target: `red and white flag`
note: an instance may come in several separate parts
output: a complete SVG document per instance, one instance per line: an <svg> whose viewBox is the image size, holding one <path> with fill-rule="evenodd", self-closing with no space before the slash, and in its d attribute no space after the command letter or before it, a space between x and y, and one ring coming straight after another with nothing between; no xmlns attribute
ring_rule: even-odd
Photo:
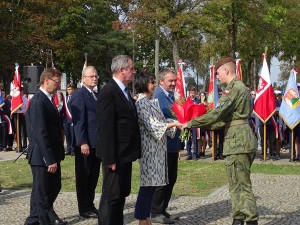
<svg viewBox="0 0 300 225"><path fill-rule="evenodd" d="M237 59L236 62L236 75L242 82L242 70L241 63L241 59Z"/></svg>
<svg viewBox="0 0 300 225"><path fill-rule="evenodd" d="M19 65L17 63L15 69L14 79L11 86L11 93L12 97L11 104L11 115L20 108L23 104L21 93L21 79L20 74L18 70L19 69Z"/></svg>
<svg viewBox="0 0 300 225"><path fill-rule="evenodd" d="M181 100L185 98L185 92L186 94L185 87L185 80L183 74L183 65L184 63L180 60L178 63L178 64L177 79L175 89L176 96L175 94L175 99L180 101Z"/></svg>
<svg viewBox="0 0 300 225"><path fill-rule="evenodd" d="M276 109L276 106L275 97L272 85L270 78L269 68L268 67L266 59L265 54L263 54L263 60L262 58L263 63L262 68L260 73L260 77L258 87L256 93L256 97L254 103L254 107L253 112L258 116L260 120L264 123L272 116Z"/></svg>

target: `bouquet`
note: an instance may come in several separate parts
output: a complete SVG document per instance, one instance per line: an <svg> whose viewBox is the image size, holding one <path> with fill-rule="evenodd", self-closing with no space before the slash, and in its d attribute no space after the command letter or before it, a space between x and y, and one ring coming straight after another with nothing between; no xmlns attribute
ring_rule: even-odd
<svg viewBox="0 0 300 225"><path fill-rule="evenodd" d="M185 102L181 104L179 103L174 103L171 108L171 109L176 116L179 122L181 123L185 123L189 121L206 113L206 106L203 104L197 104L199 105L194 104L194 103L191 98L188 98ZM190 138L191 137L191 133L190 129L185 128L181 133L180 136L180 138L182 142Z"/></svg>

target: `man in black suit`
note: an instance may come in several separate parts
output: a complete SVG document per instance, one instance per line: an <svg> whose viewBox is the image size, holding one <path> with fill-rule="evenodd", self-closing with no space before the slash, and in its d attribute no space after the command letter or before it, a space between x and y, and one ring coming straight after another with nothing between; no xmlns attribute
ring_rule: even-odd
<svg viewBox="0 0 300 225"><path fill-rule="evenodd" d="M138 124L137 112L133 100L128 92L127 85L132 82L135 72L134 64L130 57L124 55L120 55L113 58L111 68L112 74L112 78L102 89L100 93L97 109L98 131L97 156L102 159L103 177L102 195L100 200L98 221L102 225L123 225L123 211L126 197L130 194L131 186L132 166L132 162L136 160L140 155L140 136Z"/></svg>
<svg viewBox="0 0 300 225"><path fill-rule="evenodd" d="M51 95L57 92L60 87L62 73L53 68L47 69L41 74L40 81L40 88L31 100L30 105L26 114L26 118L28 126L29 140L29 144L27 158L31 167L33 179L32 190L30 204L30 214L25 223L27 225L36 225L40 224L45 225L64 225L68 222L63 221L58 217L53 208L53 204L61 189L61 172L60 161L64 159L63 135L61 122L56 108L51 100Z"/></svg>
<svg viewBox="0 0 300 225"><path fill-rule="evenodd" d="M96 146L97 125L96 116L96 106L97 100L96 93L92 90L98 85L98 75L96 69L92 66L88 66L83 70L82 77L82 87L75 92L69 102L74 128L76 142L75 153L75 164L76 186L79 214L85 218L97 218L98 211L95 207L93 203L100 170L100 160L95 156Z"/></svg>

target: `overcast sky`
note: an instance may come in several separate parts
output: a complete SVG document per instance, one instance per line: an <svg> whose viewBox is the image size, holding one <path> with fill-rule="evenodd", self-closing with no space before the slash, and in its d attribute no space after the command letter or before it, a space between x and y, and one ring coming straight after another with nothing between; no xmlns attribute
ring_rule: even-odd
<svg viewBox="0 0 300 225"><path fill-rule="evenodd" d="M276 57L273 57L271 61L270 70L270 75L271 81L272 83L277 82L278 84L278 78L280 71L280 63Z"/></svg>

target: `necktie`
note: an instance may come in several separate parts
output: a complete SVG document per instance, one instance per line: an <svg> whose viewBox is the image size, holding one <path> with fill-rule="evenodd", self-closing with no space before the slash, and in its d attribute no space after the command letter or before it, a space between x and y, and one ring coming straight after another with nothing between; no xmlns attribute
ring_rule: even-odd
<svg viewBox="0 0 300 225"><path fill-rule="evenodd" d="M129 95L129 92L127 87L125 87L124 92L127 94L125 95L128 101L131 102Z"/></svg>
<svg viewBox="0 0 300 225"><path fill-rule="evenodd" d="M169 97L174 103L175 101L174 93L170 92L169 95Z"/></svg>
<svg viewBox="0 0 300 225"><path fill-rule="evenodd" d="M91 93L94 99L97 101L97 98L93 90Z"/></svg>

